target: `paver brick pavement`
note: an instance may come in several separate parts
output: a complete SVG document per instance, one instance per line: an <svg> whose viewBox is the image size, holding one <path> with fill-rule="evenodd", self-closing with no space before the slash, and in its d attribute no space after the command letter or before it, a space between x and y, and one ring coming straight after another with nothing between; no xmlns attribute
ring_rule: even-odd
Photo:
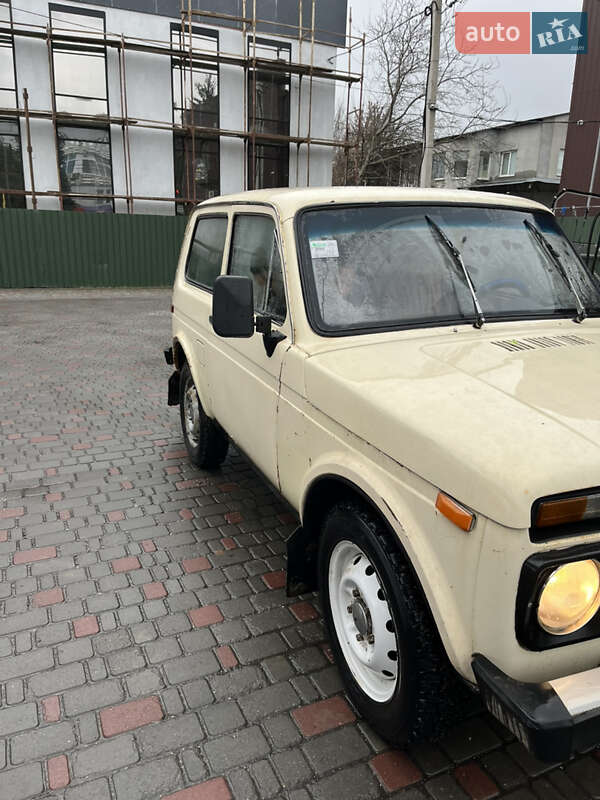
<svg viewBox="0 0 600 800"><path fill-rule="evenodd" d="M160 800L232 800L275 797L281 800L471 798L587 798L599 795L600 762L593 752L564 765L541 765L484 712L456 726L440 743L418 743L398 752L384 744L350 707L331 657L316 596L285 598L285 543L296 518L234 448L218 472L201 472L189 464L180 434L178 409L166 406L167 368L161 356L171 337L168 290L0 292L0 324L3 350L0 389L0 800Z"/></svg>

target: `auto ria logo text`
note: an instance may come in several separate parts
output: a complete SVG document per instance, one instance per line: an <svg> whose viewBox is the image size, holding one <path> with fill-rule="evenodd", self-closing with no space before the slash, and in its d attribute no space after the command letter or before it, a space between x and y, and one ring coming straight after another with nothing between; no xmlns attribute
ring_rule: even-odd
<svg viewBox="0 0 600 800"><path fill-rule="evenodd" d="M455 16L455 43L458 51L467 54L564 54L587 53L587 13L555 12L457 12Z"/></svg>

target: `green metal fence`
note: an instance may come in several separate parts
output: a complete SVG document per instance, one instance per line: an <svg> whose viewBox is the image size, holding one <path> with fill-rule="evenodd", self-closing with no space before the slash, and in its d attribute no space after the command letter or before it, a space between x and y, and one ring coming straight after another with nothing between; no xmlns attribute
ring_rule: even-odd
<svg viewBox="0 0 600 800"><path fill-rule="evenodd" d="M53 211L34 211L19 209L1 209L0 214L0 288L57 287L113 287L168 286L172 283L187 218L179 216L100 214Z"/></svg>
<svg viewBox="0 0 600 800"><path fill-rule="evenodd" d="M558 216L557 219L563 230L570 239L581 258L586 262L587 254L589 250L590 255L587 263L590 269L593 269L596 273L600 272L600 247L598 259L594 259L597 244L600 238L600 218L594 226L595 217L562 217Z"/></svg>
<svg viewBox="0 0 600 800"><path fill-rule="evenodd" d="M171 286L187 218L181 216L99 214L52 211L34 211L19 209L1 209L0 214L0 288L59 287L112 287ZM558 221L582 257L586 257L593 218L558 217ZM600 219L592 234L590 267L600 235ZM595 270L600 271L600 256Z"/></svg>

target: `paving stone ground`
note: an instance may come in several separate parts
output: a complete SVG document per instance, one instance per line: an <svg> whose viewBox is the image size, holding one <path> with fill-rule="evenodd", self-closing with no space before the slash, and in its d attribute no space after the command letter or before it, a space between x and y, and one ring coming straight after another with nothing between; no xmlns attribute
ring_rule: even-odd
<svg viewBox="0 0 600 800"><path fill-rule="evenodd" d="M327 645L316 596L288 599L284 594L285 540L294 527L294 516L235 451L217 473L200 472L187 463L180 434L177 409L166 407L167 368L161 354L170 334L168 291L0 292L0 800L40 797L67 800L228 800L232 798L282 798L304 800L383 798L457 800L501 797L517 800L600 797L600 763L593 752L564 765L540 765L485 713L472 718L451 731L443 741L392 752L349 706Z"/></svg>

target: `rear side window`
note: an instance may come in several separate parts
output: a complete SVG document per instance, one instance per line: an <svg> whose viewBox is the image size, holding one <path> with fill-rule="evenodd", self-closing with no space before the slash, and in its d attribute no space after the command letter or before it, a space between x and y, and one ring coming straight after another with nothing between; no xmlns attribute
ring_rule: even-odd
<svg viewBox="0 0 600 800"><path fill-rule="evenodd" d="M286 303L282 267L277 240L274 220L268 216L241 214L235 216L229 267L229 274L250 277L253 282L255 311L265 313L277 320L284 321L286 314Z"/></svg>
<svg viewBox="0 0 600 800"><path fill-rule="evenodd" d="M215 280L220 273L226 237L228 221L226 216L218 217L198 217L191 245L186 268L186 279L190 282L208 289L212 289Z"/></svg>

